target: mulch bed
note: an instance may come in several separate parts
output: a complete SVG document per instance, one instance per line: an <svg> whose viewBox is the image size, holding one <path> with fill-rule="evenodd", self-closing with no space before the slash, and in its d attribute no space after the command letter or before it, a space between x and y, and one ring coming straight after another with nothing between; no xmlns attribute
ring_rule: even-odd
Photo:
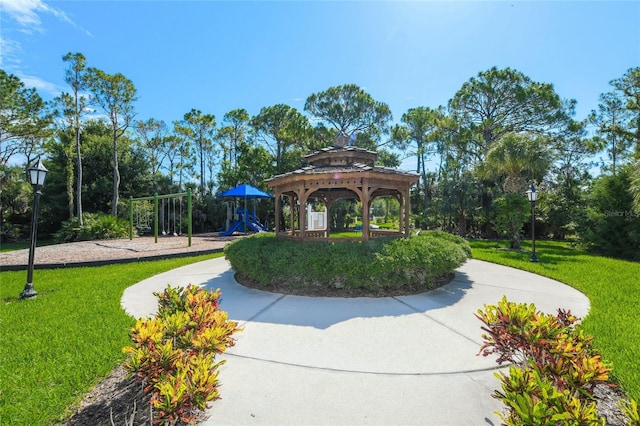
<svg viewBox="0 0 640 426"><path fill-rule="evenodd" d="M150 408L150 395L143 392L143 384L133 379L127 379L127 373L122 366L117 366L108 377L97 385L84 399L75 414L66 420L64 424L82 426L93 425L97 426L128 425L152 425L152 414Z"/></svg>

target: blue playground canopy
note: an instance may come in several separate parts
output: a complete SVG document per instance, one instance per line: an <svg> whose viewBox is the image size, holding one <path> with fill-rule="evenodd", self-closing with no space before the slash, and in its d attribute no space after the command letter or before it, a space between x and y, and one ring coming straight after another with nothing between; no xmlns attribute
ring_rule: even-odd
<svg viewBox="0 0 640 426"><path fill-rule="evenodd" d="M250 229L256 232L266 231L268 229L258 221L255 212L255 200L253 214L247 209L247 199L270 198L275 198L274 196L247 184L243 184L223 192L216 195L216 197L243 198L244 200L244 209L237 208L236 212L240 217L225 231L220 234L222 236L227 236L231 235L237 230L241 232L246 232Z"/></svg>
<svg viewBox="0 0 640 426"><path fill-rule="evenodd" d="M251 199L254 198L274 198L274 196L263 191L250 185L246 184L243 184L228 190L216 195L216 197L235 197Z"/></svg>

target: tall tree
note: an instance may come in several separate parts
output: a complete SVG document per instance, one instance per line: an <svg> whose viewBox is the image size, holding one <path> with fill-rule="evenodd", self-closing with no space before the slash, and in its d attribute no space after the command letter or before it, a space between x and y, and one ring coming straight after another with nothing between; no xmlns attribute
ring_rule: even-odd
<svg viewBox="0 0 640 426"><path fill-rule="evenodd" d="M207 184L206 175L206 159L209 152L213 150L213 139L215 135L216 120L214 115L210 114L203 114L200 110L192 109L185 114L183 119L175 128L178 133L193 142L196 152L198 158L200 175L200 188L203 195L206 193Z"/></svg>
<svg viewBox="0 0 640 426"><path fill-rule="evenodd" d="M68 108L72 103L72 97L67 93L63 93L53 100L54 116L57 118L56 123L58 127L57 134L61 144L65 145L64 156L65 165L64 172L66 179L66 192L67 200L68 220L72 220L75 216L74 203L74 154L76 150L75 146L76 142L74 137L73 126L74 117L70 108Z"/></svg>
<svg viewBox="0 0 640 426"><path fill-rule="evenodd" d="M162 139L164 139L162 145L164 149L164 153L166 160L166 164L163 165L163 167L166 171L172 185L174 182L174 176L179 163L181 145L184 143L184 139L179 136L175 134L169 134Z"/></svg>
<svg viewBox="0 0 640 426"><path fill-rule="evenodd" d="M81 92L87 88L86 59L82 53L72 53L70 52L63 56L63 60L69 64L68 68L65 71L65 81L71 88L71 94L68 96L62 96L65 110L65 115L72 117L72 127L74 131L75 141L76 167L76 214L79 226L83 226L82 211L83 213L82 198L82 190L83 174L81 144L81 133L82 117L86 111L87 99Z"/></svg>
<svg viewBox="0 0 640 426"><path fill-rule="evenodd" d="M88 68L87 73L87 83L92 93L91 102L100 107L108 116L111 127L112 139L113 181L112 208L112 214L117 217L120 181L120 174L118 160L118 140L126 131L132 122L135 115L133 103L137 98L135 84L120 73L110 75L96 68Z"/></svg>
<svg viewBox="0 0 640 426"><path fill-rule="evenodd" d="M423 206L425 210L428 204L427 189L427 176L426 163L428 158L436 151L435 147L431 148L430 145L434 144L437 140L438 131L438 126L443 114L440 109L434 110L427 107L410 108L401 118L402 124L394 126L391 133L394 144L399 148L404 151L410 150L410 155L415 155L417 160L416 173L420 174L421 178L418 189L423 193Z"/></svg>
<svg viewBox="0 0 640 426"><path fill-rule="evenodd" d="M593 139L587 137L587 132L586 128L588 121L571 121L565 130L554 136L551 141L551 147L555 153L554 157L556 161L551 169L555 175L561 175L569 184L584 175L593 164L592 157L597 153L598 145Z"/></svg>
<svg viewBox="0 0 640 426"><path fill-rule="evenodd" d="M241 144L246 141L249 129L249 113L244 109L237 109L227 112L223 118L222 127L217 131L216 138L223 152L223 162L228 162L231 169L237 165L239 152Z"/></svg>
<svg viewBox="0 0 640 426"><path fill-rule="evenodd" d="M376 101L367 93L355 84L346 84L346 85L331 87L325 91L312 94L307 98L304 109L315 117L322 120L337 130L338 134L347 136L358 135L367 135L367 139L379 141L380 135L388 133L388 125L392 118L391 110L386 103Z"/></svg>
<svg viewBox="0 0 640 426"><path fill-rule="evenodd" d="M611 168L612 174L616 174L617 166L626 159L632 139L627 126L631 115L625 107L623 99L618 92L612 91L600 95L599 100L598 109L591 112L590 121L597 126L596 131L601 148L605 149L611 161Z"/></svg>
<svg viewBox="0 0 640 426"><path fill-rule="evenodd" d="M171 164L170 175L173 179L173 165L175 161L175 168L178 175L178 190L182 191L183 182L188 175L195 174L195 171L193 165L196 161L190 140L185 134L186 130L182 126L181 121L173 121L173 134L169 136L167 148L173 147L173 151L168 155Z"/></svg>
<svg viewBox="0 0 640 426"><path fill-rule="evenodd" d="M86 169L83 175L83 203L84 213L91 212L107 212L112 195L112 189L111 130L106 120L98 120L88 119L83 122L83 129L81 133L81 143L84 149L83 156L86 164L90 163L91 167ZM69 188L69 178L73 173L68 171L68 167L75 168L74 156L72 150L75 144L73 129L67 127L63 130L59 130L57 138L46 148L50 159L48 165L49 173L47 177L47 192L48 218L51 224L59 225L63 220L68 220L69 194L64 190Z"/></svg>
<svg viewBox="0 0 640 426"><path fill-rule="evenodd" d="M274 157L276 165L276 173L280 174L298 166L313 130L307 118L294 108L284 104L279 104L269 107L263 107L258 115L254 116L250 122L257 139L264 142Z"/></svg>
<svg viewBox="0 0 640 426"><path fill-rule="evenodd" d="M165 122L161 120L156 120L151 118L146 121L140 120L135 123L134 128L136 135L139 137L141 145L148 156L151 167L151 172L154 174L159 172L167 153L163 146L166 141L166 137L168 134L168 128Z"/></svg>
<svg viewBox="0 0 640 426"><path fill-rule="evenodd" d="M66 151L66 168L67 200L70 220L74 218L74 212L79 225L83 226L82 210L82 163L81 140L80 136L82 123L81 119L86 110L86 97L80 92L86 88L86 58L80 53L73 54L69 52L62 59L70 64L65 71L65 80L71 89L71 93L64 92L53 100L54 114L60 121L60 140L68 140L68 147ZM74 153L76 166L75 177L76 192L74 201ZM67 132L72 132L74 137L67 137Z"/></svg>
<svg viewBox="0 0 640 426"><path fill-rule="evenodd" d="M633 164L630 173L631 182L630 187L630 191L633 197L633 204L636 215L640 215L640 159Z"/></svg>
<svg viewBox="0 0 640 426"><path fill-rule="evenodd" d="M508 68L500 70L495 67L481 73L467 81L449 102L450 113L461 126L461 131L465 132L465 137L458 141L466 143L460 147L477 160L482 161L495 141L508 133L544 133L562 126L568 120L568 112L573 102L563 103L550 84L535 82L521 72Z"/></svg>
<svg viewBox="0 0 640 426"><path fill-rule="evenodd" d="M51 121L51 115L47 112L45 103L34 88L26 88L24 84L19 78L0 69L0 165L6 165L13 156L19 153L26 155L29 162L39 153L39 143L48 136L49 128Z"/></svg>
<svg viewBox="0 0 640 426"><path fill-rule="evenodd" d="M111 211L112 191L113 187L112 176L112 131L110 123L105 119L86 119L83 124L82 138L83 156L86 164L91 164L84 172L83 194L85 213L107 212ZM135 142L127 134L121 137L118 142L118 154L122 180L120 191L121 198L132 196L136 197L149 195L157 190L156 185L160 185L149 172L150 168L146 156L137 147ZM51 207L52 213L59 217L56 223L60 223L60 217L64 193L63 189L64 183L62 178L64 159L67 141L58 140L49 151L51 157L47 167L51 170L47 177L48 199L47 205ZM73 140L73 135L67 131L68 138Z"/></svg>
<svg viewBox="0 0 640 426"><path fill-rule="evenodd" d="M574 121L570 123L566 130L556 135L552 140L552 148L555 160L550 169L551 173L545 180L545 195L539 204L540 218L544 223L548 234L552 234L554 238L563 239L569 234L575 233L579 217L585 212L584 199L585 189L591 181L589 170L593 165L593 157L599 149L597 144L591 138L587 138L586 120L580 122Z"/></svg>
<svg viewBox="0 0 640 426"><path fill-rule="evenodd" d="M640 160L640 67L636 67L628 70L621 78L609 82L620 93L624 103L624 106L629 113L629 117L628 126L631 137L635 142L635 149L634 156L636 160Z"/></svg>

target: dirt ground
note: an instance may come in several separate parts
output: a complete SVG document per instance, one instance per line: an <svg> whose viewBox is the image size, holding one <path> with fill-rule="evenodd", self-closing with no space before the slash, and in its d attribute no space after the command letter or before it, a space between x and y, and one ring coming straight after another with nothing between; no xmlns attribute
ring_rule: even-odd
<svg viewBox="0 0 640 426"><path fill-rule="evenodd" d="M202 254L222 250L226 244L240 237L236 236L221 237L216 234L199 234L192 236L191 247L188 246L188 236L167 236L159 237L156 244L153 236L136 237L132 240L124 239L88 241L68 243L36 247L34 255L35 268L82 266L86 264L96 265L122 262L157 259L161 258ZM28 264L28 249L0 253L0 270L14 270L26 269Z"/></svg>

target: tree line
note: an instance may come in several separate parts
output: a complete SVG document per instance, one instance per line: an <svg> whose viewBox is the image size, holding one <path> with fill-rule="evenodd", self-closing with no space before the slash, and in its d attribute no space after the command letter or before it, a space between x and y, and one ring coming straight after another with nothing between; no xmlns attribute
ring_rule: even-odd
<svg viewBox="0 0 640 426"><path fill-rule="evenodd" d="M68 91L45 103L34 88L25 87L19 78L0 69L0 207L3 239L28 217L30 194L23 178L24 165L15 165L16 159L28 164L40 156L51 171L43 200L43 231L53 232L64 221L77 221L81 227L83 212L109 212L115 216L125 216L122 199L192 189L196 195L196 229L211 229L220 225L221 209L213 194L245 182L266 190L264 179L302 167L304 154L332 145L337 134L351 137L353 145L379 152L379 164L397 168L403 159L413 156L420 179L411 194L416 227L444 230L468 237L499 237L509 239L511 247L518 248L530 214L524 191L533 183L541 193L536 230L542 237L579 238L624 257L640 247L640 229L638 217L640 201L640 67L633 68L610 82L610 91L600 95L598 106L586 117L575 118L576 100L561 98L550 83L535 82L518 70L490 68L468 79L446 104L435 108L420 106L408 109L394 125L391 109L354 84L340 85L308 96L302 112L284 103L264 107L253 117L242 107L228 112L221 118L194 108L170 124L154 118L138 119L134 105L138 95L135 84L120 73L111 74L89 66L82 53L68 53L62 57ZM624 242L612 240L611 228L618 229ZM597 165L603 172L595 177L591 172Z"/></svg>

